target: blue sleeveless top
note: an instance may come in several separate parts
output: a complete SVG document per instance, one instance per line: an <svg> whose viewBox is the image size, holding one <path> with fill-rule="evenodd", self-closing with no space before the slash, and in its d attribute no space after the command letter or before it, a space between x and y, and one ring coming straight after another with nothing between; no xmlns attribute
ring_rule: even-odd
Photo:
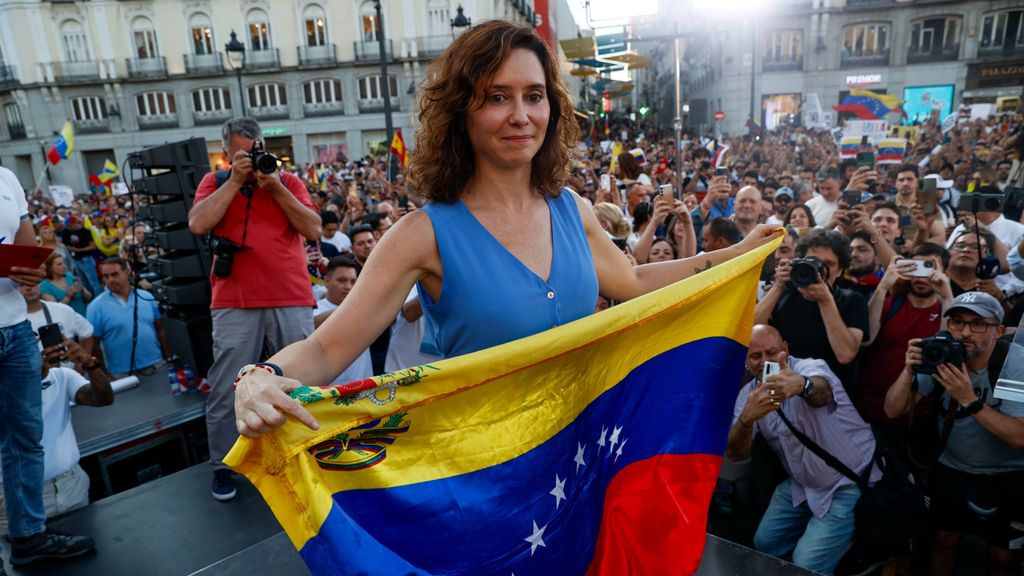
<svg viewBox="0 0 1024 576"><path fill-rule="evenodd" d="M556 199L545 196L550 215L553 252L548 282L542 279L505 248L473 215L460 199L452 204L429 203L424 208L431 220L442 264L443 274L441 299L435 303L421 284L416 285L429 324L435 325L434 337L438 351L445 358L462 355L528 336L594 313L598 293L598 282L588 241L573 195L565 189Z"/></svg>

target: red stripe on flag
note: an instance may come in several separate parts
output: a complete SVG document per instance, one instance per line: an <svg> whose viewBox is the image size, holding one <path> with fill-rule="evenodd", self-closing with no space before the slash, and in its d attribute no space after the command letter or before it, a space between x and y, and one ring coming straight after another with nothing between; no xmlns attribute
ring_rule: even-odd
<svg viewBox="0 0 1024 576"><path fill-rule="evenodd" d="M61 158L60 154L55 147L51 147L47 154L47 158L51 164L56 165L60 162Z"/></svg>
<svg viewBox="0 0 1024 576"><path fill-rule="evenodd" d="M630 465L619 472L611 482L606 492L602 521L593 559L587 571L588 576L614 576L632 574L692 574L698 569L706 540L707 518L709 505L723 459L719 456L703 454L662 454Z"/></svg>

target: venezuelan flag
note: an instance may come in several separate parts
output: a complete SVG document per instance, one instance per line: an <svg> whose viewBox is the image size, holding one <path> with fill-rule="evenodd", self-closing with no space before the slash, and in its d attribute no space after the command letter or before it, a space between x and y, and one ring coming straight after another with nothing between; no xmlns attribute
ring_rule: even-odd
<svg viewBox="0 0 1024 576"><path fill-rule="evenodd" d="M120 173L115 163L108 159L107 159L102 170L97 174L97 178L101 183L107 184L121 174Z"/></svg>
<svg viewBox="0 0 1024 576"><path fill-rule="evenodd" d="M73 151L74 145L74 139L73 126L70 120L66 120L61 132L48 152L47 157L51 164L56 165L63 159L67 159Z"/></svg>
<svg viewBox="0 0 1024 576"><path fill-rule="evenodd" d="M907 145L906 139L898 138L883 139L879 144L876 153L876 163L881 164L900 164L903 160Z"/></svg>
<svg viewBox="0 0 1024 576"><path fill-rule="evenodd" d="M894 95L884 94L879 94L869 90L851 90L850 94L844 98L843 102L832 108L837 111L853 113L859 118L865 120L880 120L890 113L895 112L904 113L901 108L903 100Z"/></svg>
<svg viewBox="0 0 1024 576"><path fill-rule="evenodd" d="M336 387L300 388L293 393L322 424L316 432L293 420L256 440L240 438L224 461L249 478L259 489L313 574L503 575L515 574L687 574L697 570L703 549L709 500L719 472L751 330L757 282L762 262L779 244L771 244L651 294L543 333L475 353Z"/></svg>
<svg viewBox="0 0 1024 576"><path fill-rule="evenodd" d="M861 149L861 137L857 136L852 137L845 137L841 139L840 146L839 155L841 159L855 158L857 154Z"/></svg>

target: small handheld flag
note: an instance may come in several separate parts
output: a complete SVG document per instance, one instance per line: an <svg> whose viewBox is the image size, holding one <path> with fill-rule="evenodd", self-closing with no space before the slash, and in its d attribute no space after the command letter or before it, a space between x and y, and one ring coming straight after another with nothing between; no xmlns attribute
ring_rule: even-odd
<svg viewBox="0 0 1024 576"><path fill-rule="evenodd" d="M398 162L399 168L405 168L407 161L407 153L403 138L400 129L397 129L390 145L390 153L393 158L397 158Z"/></svg>
<svg viewBox="0 0 1024 576"><path fill-rule="evenodd" d="M67 159L73 151L74 145L74 139L73 126L70 120L65 122L60 134L48 152L47 157L51 164L56 165L63 159Z"/></svg>
<svg viewBox="0 0 1024 576"><path fill-rule="evenodd" d="M97 175L98 180L106 184L118 177L120 173L116 165L111 160L107 159L103 168Z"/></svg>

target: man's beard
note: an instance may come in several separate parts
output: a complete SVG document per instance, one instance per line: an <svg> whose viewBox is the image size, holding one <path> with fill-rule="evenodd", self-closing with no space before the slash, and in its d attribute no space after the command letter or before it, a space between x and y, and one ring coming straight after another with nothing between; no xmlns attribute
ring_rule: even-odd
<svg viewBox="0 0 1024 576"><path fill-rule="evenodd" d="M877 268L874 264L869 264L862 267L855 268L851 267L849 271L852 277L862 277L867 276L875 272Z"/></svg>

